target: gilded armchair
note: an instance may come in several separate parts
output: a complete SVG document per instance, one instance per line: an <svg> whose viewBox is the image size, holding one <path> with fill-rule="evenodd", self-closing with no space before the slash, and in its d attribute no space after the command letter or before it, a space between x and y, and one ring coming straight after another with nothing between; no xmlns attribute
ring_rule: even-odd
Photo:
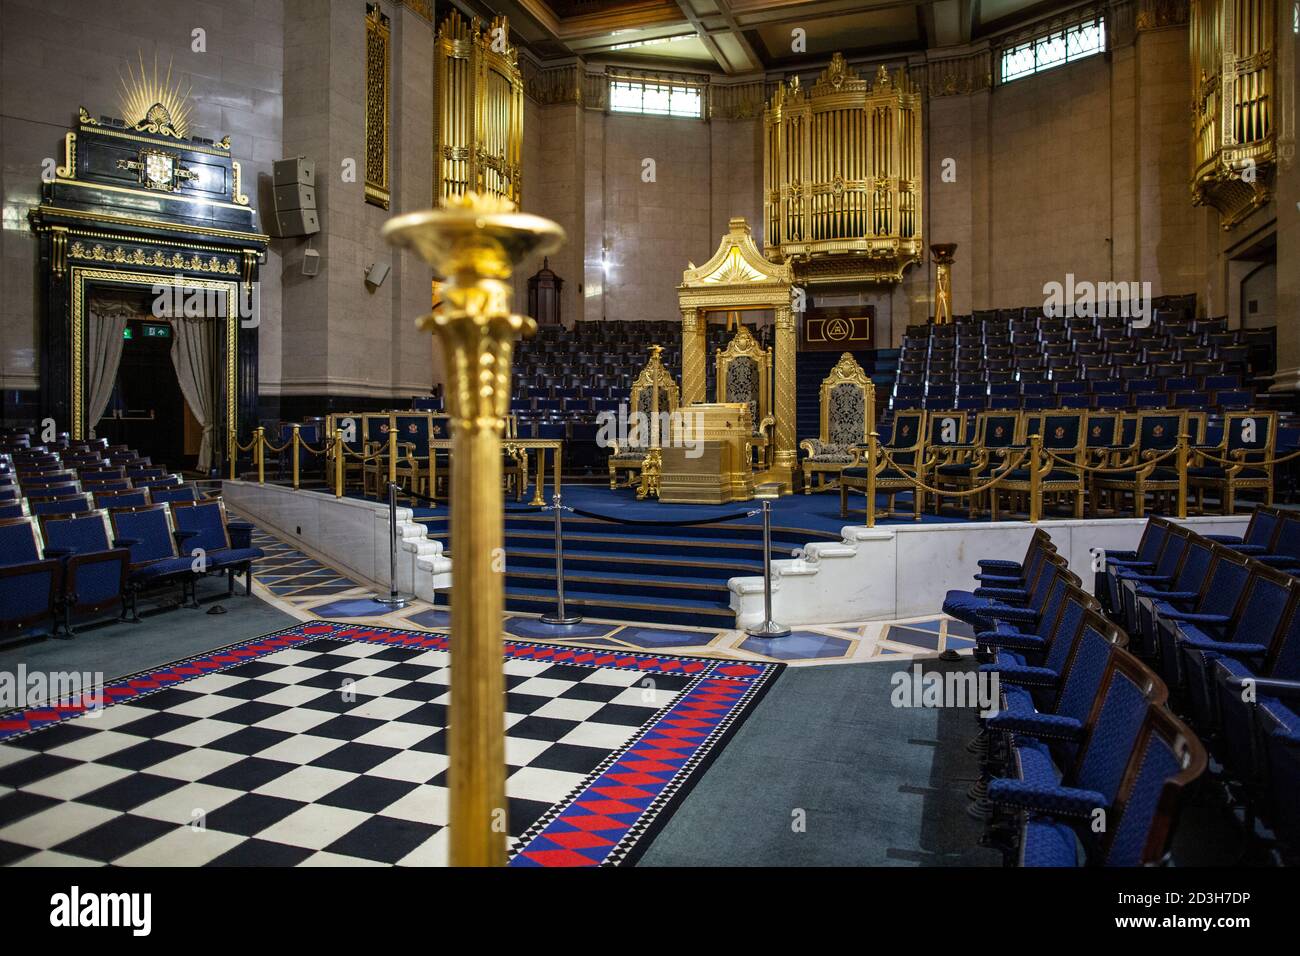
<svg viewBox="0 0 1300 956"><path fill-rule="evenodd" d="M874 385L849 352L845 352L823 381L820 388L820 433L818 438L801 440L799 447L807 456L802 463L804 494L811 494L814 475L820 475L820 489L826 491L828 475L837 480L841 471L856 462L855 448L865 443L875 425L875 404Z"/></svg>

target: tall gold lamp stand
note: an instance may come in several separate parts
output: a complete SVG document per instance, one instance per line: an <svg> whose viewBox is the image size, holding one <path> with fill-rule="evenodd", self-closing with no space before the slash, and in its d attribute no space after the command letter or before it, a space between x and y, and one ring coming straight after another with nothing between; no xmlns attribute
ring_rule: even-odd
<svg viewBox="0 0 1300 956"><path fill-rule="evenodd" d="M498 562L504 538L501 481L501 438L509 401L514 338L536 329L532 319L512 314L510 277L516 265L528 255L554 252L566 240L560 225L540 217L518 213L509 201L469 193L443 201L441 208L394 217L382 230L391 245L410 248L446 278L441 309L418 320L418 327L440 336L446 363L446 397L453 430L451 469L451 553L456 557L451 612L451 704L449 717L450 863L454 866L504 866L507 854L505 775L505 698L502 637L503 581Z"/></svg>
<svg viewBox="0 0 1300 956"><path fill-rule="evenodd" d="M930 245L933 260L936 266L936 287L934 316L933 320L935 324L944 324L953 322L952 305L951 270L957 246L954 242Z"/></svg>

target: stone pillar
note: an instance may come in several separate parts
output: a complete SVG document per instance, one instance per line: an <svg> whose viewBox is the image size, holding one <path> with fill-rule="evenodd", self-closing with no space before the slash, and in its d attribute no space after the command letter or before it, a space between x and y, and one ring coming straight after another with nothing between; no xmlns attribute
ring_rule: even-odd
<svg viewBox="0 0 1300 956"><path fill-rule="evenodd" d="M695 308L682 309L682 346L681 350L682 374L681 405L704 402L708 400L705 394L706 378L706 354L705 317Z"/></svg>
<svg viewBox="0 0 1300 956"><path fill-rule="evenodd" d="M775 447L771 480L781 482L781 494L793 493L795 476L797 472L796 435L797 402L796 379L796 358L797 342L793 311L788 304L776 308L776 333L774 346L775 386Z"/></svg>

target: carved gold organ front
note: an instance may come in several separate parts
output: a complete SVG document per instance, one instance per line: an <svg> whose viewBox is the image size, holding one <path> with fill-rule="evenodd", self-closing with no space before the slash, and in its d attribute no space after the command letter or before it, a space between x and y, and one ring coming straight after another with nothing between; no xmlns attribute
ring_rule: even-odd
<svg viewBox="0 0 1300 956"><path fill-rule="evenodd" d="M435 51L435 90L437 114L435 118L435 196L449 198L471 191L507 199L518 205L521 198L522 131L523 123L523 83L515 48L509 44L509 29L506 17L497 17L482 31L478 18L468 22L453 10L439 27Z"/></svg>
<svg viewBox="0 0 1300 956"><path fill-rule="evenodd" d="M1191 186L1193 202L1218 209L1224 229L1229 228L1269 201L1276 157L1275 112L1275 0L1192 0L1190 8L1190 55L1192 70L1193 173Z"/></svg>
<svg viewBox="0 0 1300 956"><path fill-rule="evenodd" d="M796 79L778 88L764 114L765 160L764 176L765 254L793 259L802 280L815 283L853 279L860 281L897 282L908 265L922 260L921 165L922 97L902 70L891 74L882 64L872 80L860 78L839 53L807 92Z"/></svg>

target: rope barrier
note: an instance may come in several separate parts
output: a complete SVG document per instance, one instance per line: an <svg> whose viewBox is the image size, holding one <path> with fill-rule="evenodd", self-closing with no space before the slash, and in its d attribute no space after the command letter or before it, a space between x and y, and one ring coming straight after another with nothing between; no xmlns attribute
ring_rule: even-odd
<svg viewBox="0 0 1300 956"><path fill-rule="evenodd" d="M321 450L317 450L308 443L300 438L299 443L300 447L309 453L316 456L325 455L327 452L327 448L322 448Z"/></svg>
<svg viewBox="0 0 1300 956"><path fill-rule="evenodd" d="M1176 446L1160 454L1140 463L1113 467L1084 465L1058 454L1050 449L1044 448L1044 452L1050 457L1072 468L1077 468L1089 473L1106 474L1121 474L1137 471L1149 466L1153 466L1178 453L1179 448Z"/></svg>
<svg viewBox="0 0 1300 956"><path fill-rule="evenodd" d="M1199 449L1191 449L1190 454L1219 464L1259 468L1260 467L1270 467L1300 457L1300 449L1284 456L1261 460L1246 460L1224 459Z"/></svg>
<svg viewBox="0 0 1300 956"><path fill-rule="evenodd" d="M676 521L662 521L638 519L627 519L617 518L579 509L573 507L572 512L576 515L617 524L640 526L667 527L684 527L717 523L751 517L761 514L761 509L700 519Z"/></svg>
<svg viewBox="0 0 1300 956"><path fill-rule="evenodd" d="M1020 450L1014 462L1007 463L1002 472L994 479L982 485L961 491L936 488L925 483L915 474L909 473L905 468L894 461L892 455L883 447L878 450L883 460L900 472L908 482L928 493L948 497L962 498L978 494L998 486L1009 479L1010 472L1022 463L1027 454L1027 450Z"/></svg>

